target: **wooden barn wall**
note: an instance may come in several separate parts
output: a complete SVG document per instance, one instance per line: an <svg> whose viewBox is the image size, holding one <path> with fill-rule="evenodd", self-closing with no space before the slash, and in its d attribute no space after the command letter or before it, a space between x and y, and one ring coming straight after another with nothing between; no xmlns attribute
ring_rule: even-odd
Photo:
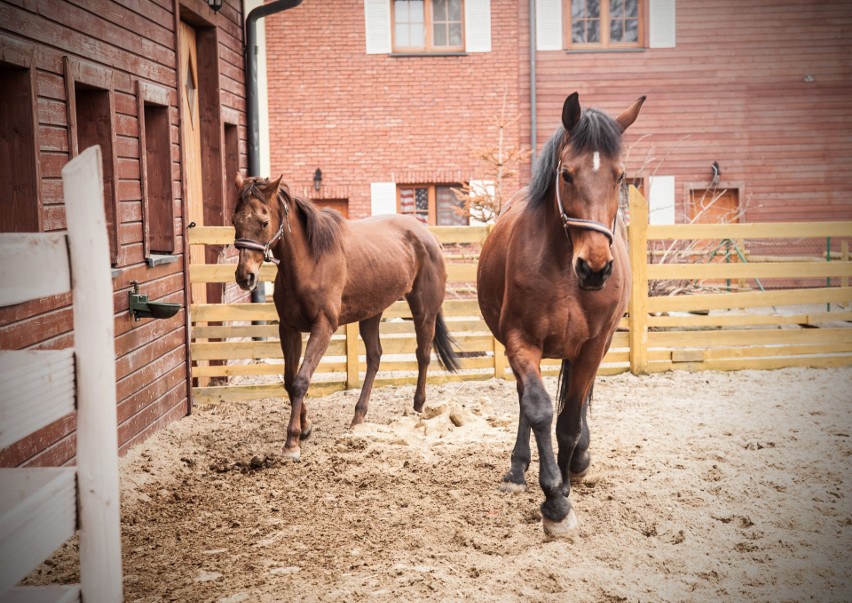
<svg viewBox="0 0 852 603"><path fill-rule="evenodd" d="M113 141L118 195L118 261L114 268L114 291L119 445L122 452L189 411L186 285L184 254L184 215L177 63L176 10L200 16L218 29L219 92L223 116L238 122L239 166L244 170L246 150L242 18L240 1L228 0L217 15L201 0L147 0L139 3L120 0L1 0L0 5L0 51L10 48L33 55L37 104L41 218L44 232L66 229L60 171L71 156L64 63L67 58L91 63L112 73L115 116ZM167 89L171 145L171 175L174 204L177 261L153 267L146 265L143 249L141 146L137 81ZM69 347L73 341L71 306L67 295L0 309L0 349L55 349ZM72 461L75 423L72 415L0 452L0 465L60 465ZM181 303L184 308L172 319L134 321L128 310L128 294L134 280L151 300Z"/></svg>
<svg viewBox="0 0 852 603"><path fill-rule="evenodd" d="M740 183L748 222L852 219L852 60L852 4L844 0L713 0L676 0L676 48L618 52L538 52L538 141L542 145L559 122L562 102L568 93L579 90L581 101L617 114L641 94L648 97L639 119L628 131L627 142L633 145L627 170L635 175L647 157L652 159L639 175L675 176L676 201L683 203L687 183L709 184L713 160L720 162L722 184Z"/></svg>

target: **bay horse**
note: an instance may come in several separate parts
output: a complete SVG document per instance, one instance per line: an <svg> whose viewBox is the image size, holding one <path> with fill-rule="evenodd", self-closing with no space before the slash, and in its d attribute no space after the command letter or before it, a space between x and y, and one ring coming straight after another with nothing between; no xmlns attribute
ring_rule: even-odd
<svg viewBox="0 0 852 603"><path fill-rule="evenodd" d="M520 491L526 488L525 474L530 462L530 430L534 432L540 460L539 483L546 497L541 509L544 532L551 537L569 536L578 523L569 499L571 476L582 477L590 466L589 435L586 413L591 397L594 378L627 305L631 285L625 228L618 211L619 188L623 182L622 133L637 119L644 95L615 119L596 109L582 109L576 91L564 100L561 125L543 147L528 188L502 212L482 248L477 273L478 300L483 317L495 337L505 346L507 357L516 379L520 408L517 435L510 466L500 485L503 491ZM550 435L554 409L542 381L540 365L542 358L562 359L558 389L556 433L559 457L555 459Z"/></svg>
<svg viewBox="0 0 852 603"><path fill-rule="evenodd" d="M300 440L309 436L311 428L304 399L311 379L338 326L357 321L366 349L366 374L351 425L362 423L367 412L369 399L382 352L379 335L380 320L385 309L403 296L409 302L416 334L418 373L413 408L420 413L426 400L425 383L433 343L442 367L454 372L461 366L441 311L447 277L441 246L436 237L414 217L401 215L377 216L351 222L333 209L319 209L310 202L293 196L280 177L276 180L244 178L238 173L235 182L239 194L234 214L235 246L240 252L234 280L244 290L253 290L258 284L258 272L265 259L278 265L273 297L279 320L279 332L284 361L284 385L292 406L283 456L293 460L300 459ZM302 364L298 364L302 353L302 332L309 333Z"/></svg>

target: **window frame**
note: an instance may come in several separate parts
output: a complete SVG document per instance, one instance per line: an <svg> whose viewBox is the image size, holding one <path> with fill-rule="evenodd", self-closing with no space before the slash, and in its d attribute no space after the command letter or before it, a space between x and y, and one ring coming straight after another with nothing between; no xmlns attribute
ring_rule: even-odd
<svg viewBox="0 0 852 603"><path fill-rule="evenodd" d="M143 245L143 255L150 264L152 256L172 255L176 252L175 216L172 173L172 150L174 143L172 138L171 107L169 91L164 87L137 80L137 103L139 126L140 164L140 173L142 200ZM150 232L153 219L151 211L151 197L156 192L151 190L150 181L148 177L148 156L150 145L157 142L148 140L146 107L155 107L161 110L165 110L168 120L168 128L165 136L168 140L168 168L167 173L168 183L167 198L170 202L167 208L167 217L171 227L167 237L170 243L170 249L153 250L152 238Z"/></svg>
<svg viewBox="0 0 852 603"><path fill-rule="evenodd" d="M10 39L5 39L4 44L0 44L0 63L7 69L24 71L22 75L27 84L26 92L29 100L29 118L24 118L20 132L30 144L21 152L26 154L26 158L21 158L29 164L28 182L23 187L19 181L15 188L20 192L22 198L30 198L35 202L26 216L16 216L13 222L18 223L22 220L27 220L22 226L26 231L43 232L46 226L43 210L40 151L41 147L37 95L37 76L34 64L35 50L33 46ZM21 232L21 230L11 230L3 232Z"/></svg>
<svg viewBox="0 0 852 603"><path fill-rule="evenodd" d="M637 0L637 17L638 23L637 40L633 42L610 42L610 36L611 21L610 14L610 0L601 0L601 12L600 16L601 30L601 41L592 43L573 43L573 15L572 6L574 0L568 0L563 10L563 46L570 51L613 51L642 49L648 46L647 40L648 4L647 0Z"/></svg>
<svg viewBox="0 0 852 603"><path fill-rule="evenodd" d="M118 265L121 252L120 229L121 222L118 179L119 174L115 149L116 123L114 84L114 75L111 69L65 55L64 60L66 96L66 105L68 124L69 159L77 156L80 151L78 143L79 131L77 120L76 88L78 84L82 87L103 91L107 94L109 121L109 149L102 148L104 182L110 181L110 193L108 199L106 193L104 200L107 223L108 238L110 243L110 260L114 267ZM110 214L114 220L111 229L109 220Z"/></svg>
<svg viewBox="0 0 852 603"><path fill-rule="evenodd" d="M390 1L391 52L401 54L453 54L465 52L466 44L465 33L465 0L460 0L461 18L460 22L461 32L461 44L457 46L434 46L433 11L433 0L423 0L424 4L424 47L418 47L398 46L396 40L396 29L395 0Z"/></svg>
<svg viewBox="0 0 852 603"><path fill-rule="evenodd" d="M402 189L409 189L426 188L428 191L427 197L428 209L428 220L425 224L431 227L438 226L437 221L438 214L437 201L437 187L458 188L462 186L458 184L440 182L436 183L427 183L419 182L417 183L397 183L396 188L396 209L398 214L412 216L416 218L416 210L413 212L403 212L401 204L401 193ZM467 225L471 224L469 216L467 220Z"/></svg>

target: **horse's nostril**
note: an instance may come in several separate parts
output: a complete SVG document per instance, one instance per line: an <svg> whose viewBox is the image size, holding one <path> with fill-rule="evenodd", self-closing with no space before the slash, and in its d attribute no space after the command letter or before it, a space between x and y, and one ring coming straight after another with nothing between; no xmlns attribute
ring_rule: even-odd
<svg viewBox="0 0 852 603"><path fill-rule="evenodd" d="M576 264L576 270L577 274L580 279L585 279L591 274L591 270L587 262L582 258L578 258Z"/></svg>
<svg viewBox="0 0 852 603"><path fill-rule="evenodd" d="M612 274L613 266L613 261L611 260L606 263L606 264L604 268L601 272L603 278L607 278Z"/></svg>

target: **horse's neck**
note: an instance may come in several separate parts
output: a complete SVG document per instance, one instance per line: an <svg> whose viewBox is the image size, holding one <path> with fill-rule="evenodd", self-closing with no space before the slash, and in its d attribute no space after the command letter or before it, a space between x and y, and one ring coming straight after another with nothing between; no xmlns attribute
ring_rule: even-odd
<svg viewBox="0 0 852 603"><path fill-rule="evenodd" d="M299 274L312 267L314 262L309 251L307 233L299 216L299 210L295 200L290 207L289 216L284 213L283 206L280 211L284 226L283 234L276 245L274 253L279 261L279 270L283 270L287 275L297 279Z"/></svg>
<svg viewBox="0 0 852 603"><path fill-rule="evenodd" d="M559 205L554 194L549 201L535 208L536 216L532 219L540 230L541 236L546 238L549 249L562 249L563 255L573 253L573 246L570 239L565 230L561 216L561 209L557 206Z"/></svg>

